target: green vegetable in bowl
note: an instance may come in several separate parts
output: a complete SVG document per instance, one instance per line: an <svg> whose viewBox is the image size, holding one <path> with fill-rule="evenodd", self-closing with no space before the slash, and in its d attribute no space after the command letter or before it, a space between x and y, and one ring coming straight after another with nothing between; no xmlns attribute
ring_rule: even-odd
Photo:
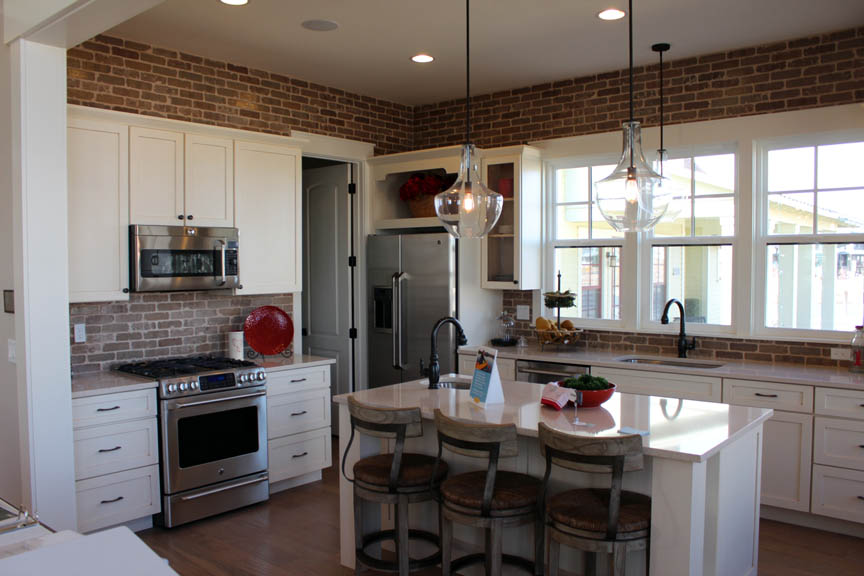
<svg viewBox="0 0 864 576"><path fill-rule="evenodd" d="M579 390L608 390L611 386L606 378L584 374L576 378L569 378L563 381L562 386L568 388Z"/></svg>

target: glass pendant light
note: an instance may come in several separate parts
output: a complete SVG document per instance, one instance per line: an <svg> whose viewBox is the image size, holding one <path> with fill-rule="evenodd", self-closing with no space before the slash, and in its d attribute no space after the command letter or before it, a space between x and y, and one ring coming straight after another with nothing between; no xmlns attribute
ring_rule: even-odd
<svg viewBox="0 0 864 576"><path fill-rule="evenodd" d="M661 177L647 163L642 153L640 124L633 119L634 102L633 91L633 1L630 0L628 16L629 26L629 52L630 118L628 122L623 123L623 151L619 163L608 177L595 183L598 208L603 216L612 227L619 231L641 231L651 229L664 215L671 199L671 190L666 189L661 184Z"/></svg>
<svg viewBox="0 0 864 576"><path fill-rule="evenodd" d="M470 141L470 0L466 0L466 109L465 114L466 142L463 148L459 176L458 180L446 190L436 195L434 201L436 214L450 234L457 238L479 238L488 234L496 224L501 214L503 206L503 199L502 195L490 189L482 183L474 146Z"/></svg>

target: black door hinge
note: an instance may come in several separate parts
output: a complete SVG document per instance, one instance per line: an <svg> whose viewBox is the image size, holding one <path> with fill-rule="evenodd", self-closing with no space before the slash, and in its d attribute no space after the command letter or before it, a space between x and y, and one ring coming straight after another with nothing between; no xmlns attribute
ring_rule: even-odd
<svg viewBox="0 0 864 576"><path fill-rule="evenodd" d="M350 328L349 331L349 339L356 339L358 335L357 330L356 328Z"/></svg>
<svg viewBox="0 0 864 576"><path fill-rule="evenodd" d="M348 191L349 195L353 195L356 194L356 183L349 183L348 186Z"/></svg>
<svg viewBox="0 0 864 576"><path fill-rule="evenodd" d="M351 267L356 267L357 263L357 261L356 256L349 256L348 261L348 266Z"/></svg>

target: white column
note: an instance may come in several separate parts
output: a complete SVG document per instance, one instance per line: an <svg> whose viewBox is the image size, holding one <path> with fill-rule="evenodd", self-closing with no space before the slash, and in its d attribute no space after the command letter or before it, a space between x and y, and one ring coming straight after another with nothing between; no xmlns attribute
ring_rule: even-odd
<svg viewBox="0 0 864 576"><path fill-rule="evenodd" d="M12 127L12 195L14 230L14 268L16 301L15 330L17 345L17 370L22 469L23 499L53 529L74 529L76 525L70 379L66 164L66 49L16 39L11 46Z"/></svg>
<svg viewBox="0 0 864 576"><path fill-rule="evenodd" d="M650 560L650 574L702 576L704 567L704 555L706 496L706 463L690 462L661 458L653 458Z"/></svg>

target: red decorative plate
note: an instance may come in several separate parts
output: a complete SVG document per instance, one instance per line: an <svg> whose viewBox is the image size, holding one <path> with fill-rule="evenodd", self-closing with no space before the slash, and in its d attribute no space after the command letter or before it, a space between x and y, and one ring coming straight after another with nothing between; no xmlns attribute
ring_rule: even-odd
<svg viewBox="0 0 864 576"><path fill-rule="evenodd" d="M280 308L272 306L262 306L252 311L247 317L244 324L245 339L253 350L263 355L277 355L287 348L293 340L294 328L291 317Z"/></svg>

